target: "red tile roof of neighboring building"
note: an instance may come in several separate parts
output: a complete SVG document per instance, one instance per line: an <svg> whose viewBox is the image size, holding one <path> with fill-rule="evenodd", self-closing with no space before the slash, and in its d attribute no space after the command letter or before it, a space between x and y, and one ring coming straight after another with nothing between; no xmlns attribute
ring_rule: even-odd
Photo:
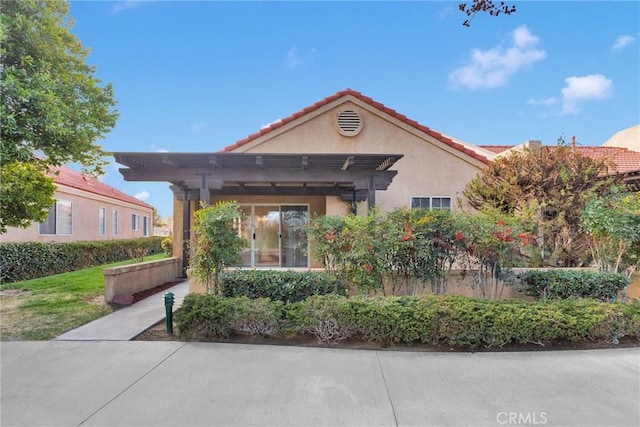
<svg viewBox="0 0 640 427"><path fill-rule="evenodd" d="M65 166L60 166L53 169L53 175L55 184L73 188L114 199L119 201L126 202L147 208L152 208L154 207L110 186L96 179L84 175Z"/></svg>
<svg viewBox="0 0 640 427"><path fill-rule="evenodd" d="M515 146L499 145L481 145L480 147L497 154L512 148Z"/></svg>
<svg viewBox="0 0 640 427"><path fill-rule="evenodd" d="M376 101L371 98L365 96L358 92L351 89L346 89L326 98L287 117L278 121L243 139L236 142L235 144L225 147L222 151L232 151L282 126L342 97L350 95L419 130L433 137L439 141L485 164L489 164L491 161L485 157L444 135L418 123Z"/></svg>
<svg viewBox="0 0 640 427"><path fill-rule="evenodd" d="M595 159L610 159L616 166L615 172L623 174L627 173L640 171L640 152L636 152L623 147L599 146L584 146L575 148L583 155Z"/></svg>
<svg viewBox="0 0 640 427"><path fill-rule="evenodd" d="M640 171L640 152L633 151L626 148L609 146L576 146L575 149L584 156L594 159L610 159L616 166L614 173L618 173L622 174ZM514 147L515 146L501 146L495 145L491 146L482 145L481 147L495 153L500 153Z"/></svg>

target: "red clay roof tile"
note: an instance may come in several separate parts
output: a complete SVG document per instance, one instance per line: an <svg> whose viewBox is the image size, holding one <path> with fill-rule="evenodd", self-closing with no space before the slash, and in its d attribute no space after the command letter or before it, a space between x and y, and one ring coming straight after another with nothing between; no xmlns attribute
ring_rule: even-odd
<svg viewBox="0 0 640 427"><path fill-rule="evenodd" d="M73 188L91 193L100 195L124 202L126 202L147 208L152 208L154 207L106 184L98 180L82 174L66 166L60 166L53 169L52 174L55 184Z"/></svg>
<svg viewBox="0 0 640 427"><path fill-rule="evenodd" d="M615 170L610 172L622 174L640 171L640 152L633 151L623 147L603 146L578 146L574 148L583 155L595 159L610 159L616 166ZM514 147L515 146L495 145L481 145L480 147L495 153L500 153Z"/></svg>

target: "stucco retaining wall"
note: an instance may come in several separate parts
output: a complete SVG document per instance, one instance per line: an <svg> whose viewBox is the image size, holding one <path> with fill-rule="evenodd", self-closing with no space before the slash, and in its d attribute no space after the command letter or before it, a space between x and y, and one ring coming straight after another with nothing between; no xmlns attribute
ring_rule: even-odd
<svg viewBox="0 0 640 427"><path fill-rule="evenodd" d="M129 297L136 293L155 287L174 280L180 276L181 271L180 258L173 257L160 260L145 262L123 266L104 269L103 273L105 281L105 302L112 303L117 296L119 301L126 301L125 297Z"/></svg>

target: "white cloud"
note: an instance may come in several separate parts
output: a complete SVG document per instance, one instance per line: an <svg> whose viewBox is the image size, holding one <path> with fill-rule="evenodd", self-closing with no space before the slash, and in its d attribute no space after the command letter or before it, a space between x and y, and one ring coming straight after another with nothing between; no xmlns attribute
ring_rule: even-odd
<svg viewBox="0 0 640 427"><path fill-rule="evenodd" d="M298 68L312 61L317 54L318 50L314 48L309 49L309 51L304 54L300 54L297 47L292 47L288 52L285 59L285 67L293 69Z"/></svg>
<svg viewBox="0 0 640 427"><path fill-rule="evenodd" d="M143 201L149 199L151 195L148 191L144 191L137 193L133 196L137 199Z"/></svg>
<svg viewBox="0 0 640 427"><path fill-rule="evenodd" d="M511 42L508 48L498 45L488 50L472 49L470 57L467 64L452 71L449 75L449 81L455 85L475 89L493 88L507 85L510 77L520 71L545 58L547 53L543 50L535 49L540 40L524 25L515 29L511 35Z"/></svg>
<svg viewBox="0 0 640 427"><path fill-rule="evenodd" d="M534 99L532 98L527 101L529 105L539 106L543 106L548 107L553 105L557 103L558 99L554 97L549 97L551 98L541 99Z"/></svg>
<svg viewBox="0 0 640 427"><path fill-rule="evenodd" d="M622 49L634 43L637 40L633 37L628 35L620 35L616 40L612 47L610 48L614 51L617 51Z"/></svg>
<svg viewBox="0 0 640 427"><path fill-rule="evenodd" d="M579 104L589 100L594 100L605 99L611 96L612 88L612 81L601 74L596 74L580 77L574 76L564 79L567 85L561 90L563 101L562 111L561 114L576 114L579 110Z"/></svg>
<svg viewBox="0 0 640 427"><path fill-rule="evenodd" d="M123 1L115 1L111 9L112 13L116 14L124 11L130 9L137 7L143 4L146 1L140 0L127 0Z"/></svg>

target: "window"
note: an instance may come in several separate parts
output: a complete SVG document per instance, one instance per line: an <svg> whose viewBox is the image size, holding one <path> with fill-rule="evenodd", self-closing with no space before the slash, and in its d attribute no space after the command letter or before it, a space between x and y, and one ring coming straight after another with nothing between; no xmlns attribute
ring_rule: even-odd
<svg viewBox="0 0 640 427"><path fill-rule="evenodd" d="M135 231L139 230L140 228L140 224L139 215L137 214L132 214L132 230Z"/></svg>
<svg viewBox="0 0 640 427"><path fill-rule="evenodd" d="M106 233L106 208L99 208L99 235L103 237Z"/></svg>
<svg viewBox="0 0 640 427"><path fill-rule="evenodd" d="M144 217L143 218L143 236L149 236L150 234L150 217L146 216Z"/></svg>
<svg viewBox="0 0 640 427"><path fill-rule="evenodd" d="M39 230L40 234L47 235L72 235L72 202L64 200L56 200L55 204L50 208L48 216L44 223L40 223Z"/></svg>
<svg viewBox="0 0 640 427"><path fill-rule="evenodd" d="M57 202L50 207L47 219L39 225L39 233L42 235L56 235L56 208Z"/></svg>
<svg viewBox="0 0 640 427"><path fill-rule="evenodd" d="M112 234L113 236L117 236L118 234L118 212L117 210L113 210L112 215Z"/></svg>
<svg viewBox="0 0 640 427"><path fill-rule="evenodd" d="M423 208L421 209L438 210L451 210L451 197L411 197L411 208L414 209Z"/></svg>

